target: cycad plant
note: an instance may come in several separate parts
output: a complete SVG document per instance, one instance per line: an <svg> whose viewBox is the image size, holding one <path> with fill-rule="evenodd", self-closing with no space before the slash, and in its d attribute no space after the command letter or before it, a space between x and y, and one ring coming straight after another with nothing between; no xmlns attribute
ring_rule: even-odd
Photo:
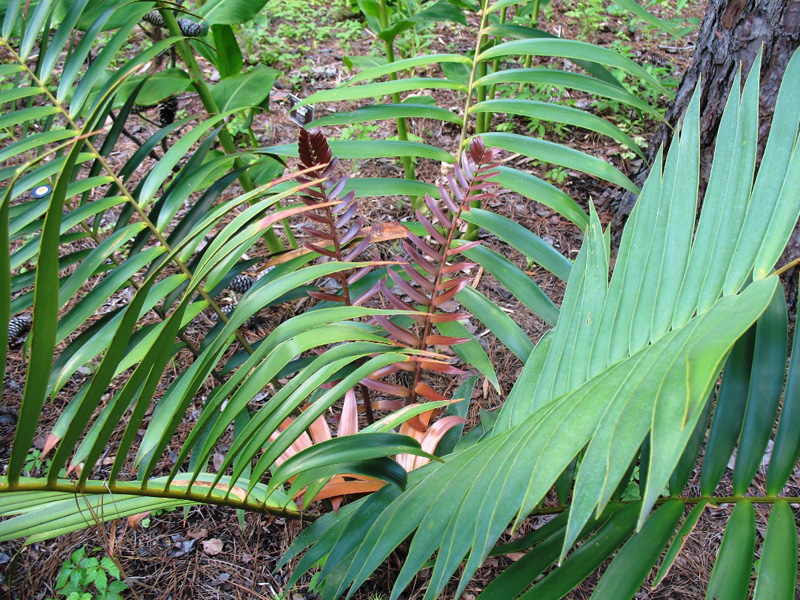
<svg viewBox="0 0 800 600"><path fill-rule="evenodd" d="M261 159L251 154L208 155L233 111L212 115L193 125L188 117L160 129L118 169L108 162L146 79L138 81L108 127L107 120L119 91L140 67L181 40L174 37L155 42L118 70L110 67L135 24L155 6L151 2L102 11L84 35L75 31L81 20L96 11L100 3L79 2L65 12L60 2L41 2L30 8L14 2L7 6L2 27L4 128L5 139L1 222L3 249L0 319L13 325L32 307L32 330L24 348L27 376L3 486L5 513L26 512L51 500L56 502L44 528L16 530L9 520L6 536L29 533L47 536L83 526L91 519L196 501L222 502L274 513L292 513L279 492L267 503L264 485L239 481L245 492L205 473L208 453L231 422L249 419L247 404L275 379L303 371L303 375L279 392L294 404L275 402L259 417L278 419L270 430L259 420L258 439L242 438L257 456L272 431L323 383L338 380L303 416L321 413L359 379L412 353L374 333L376 328L348 325L347 318L386 313L380 310L347 306L308 313L283 324L254 346L239 328L255 315L320 278L367 265L356 263L309 264L317 255L301 255L270 270L244 293L234 311L223 310L217 300L227 283L254 262L242 259L278 221L319 208L302 206L280 207L280 200L324 181L316 167L306 171L312 179L281 193L273 193L277 180L237 195L227 189ZM59 479L57 468L32 481L20 477L47 397L69 400L46 440L45 453L77 476L72 480ZM152 478L187 408L209 382L217 386L208 396L203 413L170 477ZM389 454L420 452L418 442L393 434L384 434ZM88 66L84 60L106 22L125 21L106 33L105 47ZM221 324L197 336L197 317L210 307ZM169 364L181 352L189 352L191 366L175 379ZM112 444L115 458L99 481L94 466ZM150 154L161 140L176 130L182 133L162 156ZM92 376L80 383L77 394L63 393L83 365ZM2 329L0 364L5 368L9 334L19 334L17 326ZM138 433L155 397L159 401L144 438ZM294 359L313 348L332 349L314 361ZM232 466L237 475L250 471L252 461L242 459ZM59 59L65 60L58 87L51 84ZM78 512L71 498L79 489L86 504ZM288 446L302 429L281 437ZM192 474L183 476L190 449ZM265 470L275 463L265 459L255 468Z"/></svg>
<svg viewBox="0 0 800 600"><path fill-rule="evenodd" d="M523 551L524 555L486 587L480 598L559 598L613 557L591 597L632 598L669 544L656 581L664 577L706 506L723 503L734 505L707 590L708 598L745 598L750 593L756 535L754 506L769 506L769 520L754 590L756 598L794 598L797 575L797 534L792 497L781 496L800 453L797 431L797 336L787 379L787 312L784 292L774 268L800 213L797 87L800 59L797 53L786 71L767 147L755 180L759 62L754 65L740 96L737 76L723 117L711 176L697 221L700 95L696 94L665 158L659 155L625 231L609 282L609 239L593 211L584 244L573 267L556 327L536 345L492 428L477 441L465 440L443 464L431 464L412 474L405 492L387 487L336 515L321 518L299 539L285 560L309 545L294 575L322 563L323 598L352 594L395 548L411 541L391 597L396 598L423 567L432 569L425 598L436 598L460 568L460 582L452 593L457 598L487 556ZM506 544L497 544L507 530L536 515L556 515L548 524ZM776 429L764 496L752 490L770 438ZM733 496L714 494L734 449ZM701 454L700 497L680 497ZM635 469L642 484L633 498L628 492ZM777 416L786 378L786 390L779 420Z"/></svg>
<svg viewBox="0 0 800 600"><path fill-rule="evenodd" d="M384 1L360 3L369 25L387 47L387 63L364 69L339 88L314 93L300 105L386 98L386 102L369 104L347 113L338 112L315 120L311 126L339 125L396 119L399 139L375 141L367 140L335 143L335 151L340 158L395 156L402 160L408 180L401 185L394 181L376 189L388 194L408 193L415 208L421 208L423 193L436 194L436 188L416 180L410 161L425 158L453 162L436 148L420 142L408 141L412 120L429 119L441 126L448 123L462 127L462 145L467 132L483 135L486 144L521 154L525 157L589 174L635 192L637 188L620 172L605 161L562 145L525 135L492 131L493 115L520 116L582 128L610 138L643 156L637 144L615 125L584 110L560 104L557 93L547 102L519 98L498 99L498 86L539 86L550 89L569 90L615 101L621 105L662 119L657 110L631 93L609 70L612 66L627 77L639 78L667 95L664 85L633 61L612 50L577 41L558 38L535 27L506 24L508 7L527 4L508 1L453 3L475 12L479 20L473 55L449 54L422 54L397 61L390 50L395 39L410 27L443 19L459 21L458 11L442 2L425 6L413 21L403 18L390 26L377 17L386 10ZM544 203L560 213L585 224L585 215L560 190L527 172L503 166L496 181L529 198ZM464 102L462 115L430 102L433 89L452 90ZM659 26L670 29L633 2L623 2L627 8ZM545 60L556 58L568 67L530 66L533 57ZM440 68L445 77L419 77L417 72ZM292 147L280 146L269 149L278 154L293 154ZM517 68L519 59L525 61L526 68ZM400 94L411 95L402 102Z"/></svg>
<svg viewBox="0 0 800 600"><path fill-rule="evenodd" d="M296 492L310 500L332 482L368 480L377 491L315 521L284 560L307 548L294 577L321 565L324 598L336 598L356 589L396 547L411 539L393 594L396 598L420 569L432 567L426 597L438 596L459 567L463 569L456 596L488 554L526 553L483 592L486 597L560 597L614 555L594 593L598 597L632 597L689 509L661 567L666 570L707 503L735 503L710 585L708 597L735 598L747 595L754 539L753 504L772 507L755 592L760 598L792 597L796 578L796 534L790 499L780 498L799 451L795 363L791 363L764 496L747 495L775 425L785 376L787 321L784 296L774 269L800 211L798 148L800 57L789 66L756 182L757 64L740 95L737 79L718 138L717 158L697 223L698 97L663 160L660 154L627 227L609 283L610 245L592 208L588 216L570 197L522 171L497 166L494 146L581 170L630 189L630 181L608 164L543 140L488 132L489 117L470 141L472 115L501 111L550 111L536 104L501 106L478 90L542 77L647 107L603 77L599 62L645 77L631 60L575 42L535 38L494 44L486 37L508 1L483 6L474 56L415 57L359 75L363 82L416 66L450 61L468 66L463 115L411 103L367 106L338 119L440 117L463 125L457 156L416 142L337 143L304 134L300 147L271 147L253 153L211 152L236 110L179 120L158 130L119 168L110 159L147 78L128 83L142 65L183 41L178 35L155 42L116 70L113 61L138 21L156 7L170 30L181 31L171 9L149 2L106 6L86 0L69 5L45 0L29 6L7 3L0 38L4 140L0 221L0 321L15 326L0 328L0 365L6 366L9 333L19 338L32 315L30 337L17 352L28 360L21 403L1 489L1 538L44 539L98 522L156 508L205 503L301 518ZM460 376L436 347L449 348L497 385L497 377L485 353L461 322L471 311L526 365L500 413L459 440L455 425L434 455L423 434L434 410L445 409L453 425L463 413L471 384L446 397L426 382L428 372ZM584 245L574 264L515 222L479 208L494 181L555 208L585 231ZM333 159L396 156L430 157L456 165L447 184L340 178ZM560 309L522 270L492 250L459 238L463 223L488 230L569 284ZM535 345L515 322L469 284L473 265L480 265L554 329ZM358 197L389 192L416 197L417 221L398 228L369 227L355 217ZM456 85L402 78L325 92L327 99L354 99ZM300 153L302 170L257 187L240 180L266 155ZM321 302L254 337L241 329L253 316L298 297ZM580 61L595 77L545 69L502 69L506 57L536 54ZM307 220L305 247L259 259L285 220ZM344 397L347 428L296 453L313 427ZM363 406L403 407L351 436L354 392ZM48 468L28 478L21 473L37 432L47 433ZM559 515L529 535L498 546L508 526L540 513ZM361 260L376 242L399 237L406 254L389 261ZM237 275L258 271L263 275L248 286L236 279L237 306L224 310L218 299ZM731 498L713 496L725 466L738 446ZM679 497L702 450L701 498ZM248 2L207 2L203 14L209 19ZM59 401L59 418L53 428L40 428L48 399ZM559 117L616 133L587 115L548 112ZM231 445L216 473L207 463L222 440ZM184 437L176 433L192 405L200 412ZM455 298L467 311L443 314L439 305ZM105 36L103 49L84 62L98 35ZM628 493L635 472L642 483L638 498ZM162 156L151 152L174 131Z"/></svg>

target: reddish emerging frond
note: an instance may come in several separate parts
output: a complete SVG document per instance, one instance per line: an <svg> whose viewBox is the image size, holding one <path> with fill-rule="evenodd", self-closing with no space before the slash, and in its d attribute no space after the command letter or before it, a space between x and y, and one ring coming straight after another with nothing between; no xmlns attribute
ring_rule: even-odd
<svg viewBox="0 0 800 600"><path fill-rule="evenodd" d="M434 333L436 323L456 321L467 316L463 313L439 312L438 308L455 297L472 279L465 273L476 265L470 262L449 263L451 257L475 246L479 242L471 242L458 246L452 246L462 222L461 214L470 207L471 202L487 200L495 196L488 178L495 173L495 154L477 138L471 141L468 151L462 154L447 177L448 185L440 184L441 203L426 195L425 203L430 211L430 217L417 210L416 217L428 235L421 237L409 231L402 245L408 259L407 264L401 264L401 270L389 270L388 276L394 285L392 290L382 283L377 288L391 307L397 310L411 310L414 304L425 309L424 316L412 316L418 323L416 330L404 328L384 318L373 320L387 331L389 338L418 349L426 350L433 346L450 346L468 341L466 339ZM427 362L410 362L414 369L414 380L408 387L408 402L413 403L419 394L428 399L441 399L441 396L420 379L422 370L450 372L447 368L434 368ZM386 393L401 395L396 384L387 384Z"/></svg>

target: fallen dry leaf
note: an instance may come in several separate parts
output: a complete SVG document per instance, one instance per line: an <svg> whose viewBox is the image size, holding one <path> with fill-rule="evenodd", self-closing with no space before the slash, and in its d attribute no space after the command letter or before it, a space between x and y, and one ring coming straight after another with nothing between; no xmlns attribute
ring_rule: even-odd
<svg viewBox="0 0 800 600"><path fill-rule="evenodd" d="M129 526L133 529L137 529L140 525L142 520L150 515L150 511L139 513L127 517L127 521Z"/></svg>
<svg viewBox="0 0 800 600"><path fill-rule="evenodd" d="M201 542L203 549L205 553L212 556L221 553L224 545L223 541L218 538L212 538Z"/></svg>
<svg viewBox="0 0 800 600"><path fill-rule="evenodd" d="M193 539L201 539L207 537L208 533L207 528L201 527L196 529L192 529L187 532L187 537Z"/></svg>

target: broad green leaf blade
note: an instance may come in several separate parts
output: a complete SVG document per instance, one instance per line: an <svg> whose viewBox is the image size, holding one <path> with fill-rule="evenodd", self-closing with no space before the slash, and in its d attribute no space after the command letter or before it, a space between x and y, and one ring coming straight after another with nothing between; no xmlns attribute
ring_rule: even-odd
<svg viewBox="0 0 800 600"><path fill-rule="evenodd" d="M437 186L425 182L403 179L376 177L351 177L343 188L342 195L353 190L356 198L406 195L419 196L429 195L436 198L441 195ZM276 193L286 191L292 187L291 181L273 186L270 190Z"/></svg>
<svg viewBox="0 0 800 600"><path fill-rule="evenodd" d="M18 54L23 61L26 61L31 53L39 35L55 4L55 0L41 0L33 7L26 5L27 18L25 22L25 30L20 45ZM32 14L28 12L29 8L32 12Z"/></svg>
<svg viewBox="0 0 800 600"><path fill-rule="evenodd" d="M526 362L534 348L533 344L525 333L508 314L485 296L469 285L456 295L456 299L460 302L482 323L521 361Z"/></svg>
<svg viewBox="0 0 800 600"><path fill-rule="evenodd" d="M288 497L296 497L307 486L303 501L304 505L309 505L332 475L360 476L383 481L394 485L400 489L405 489L407 478L406 471L394 460L388 457L378 457L365 460L355 460L339 462L335 464L316 467L308 467L297 474L288 493ZM335 438L331 441L346 438ZM310 448L301 452L305 452L312 449Z"/></svg>
<svg viewBox="0 0 800 600"><path fill-rule="evenodd" d="M727 274L725 288L726 292L734 285L740 285L749 272L749 268L752 263L754 279L764 277L771 271L784 248L796 220L796 207L799 185L797 179L800 162L797 140L800 113L794 108L793 101L800 92L800 54L795 53L789 61L779 90L766 147L759 168L743 230L746 234L740 236L735 251L743 266L738 268L733 264Z"/></svg>
<svg viewBox="0 0 800 600"><path fill-rule="evenodd" d="M9 128L22 123L35 121L53 115L60 113L58 107L44 106L38 106L15 111L7 115L0 116L0 128Z"/></svg>
<svg viewBox="0 0 800 600"><path fill-rule="evenodd" d="M611 123L590 113L575 108L537 101L521 99L499 99L484 101L476 104L470 108L470 113L480 112L504 113L524 116L544 121L565 124L583 128L609 137L632 150L644 160L645 156L641 149L627 134Z"/></svg>
<svg viewBox="0 0 800 600"><path fill-rule="evenodd" d="M662 245L657 247L652 260L661 262L658 300L653 305L650 329L650 339L656 339L669 330L680 294L679 286L673 284L684 276L690 254L690 246L697 208L700 167L700 95L698 90L693 95L682 123L680 136L674 138L667 155L659 204L670 206L669 216L665 218L667 234ZM656 285L653 277L645 280L646 289Z"/></svg>
<svg viewBox="0 0 800 600"><path fill-rule="evenodd" d="M21 0L9 0L6 6L6 10L4 16L2 28L3 36L5 38L9 38L14 30L19 17L19 12L21 5Z"/></svg>
<svg viewBox="0 0 800 600"><path fill-rule="evenodd" d="M482 61L516 55L554 56L593 62L617 68L649 83L668 96L668 92L661 82L639 65L630 59L613 50L584 42L574 40L541 38L543 39L516 40L499 44L483 52L478 56L478 60Z"/></svg>
<svg viewBox="0 0 800 600"><path fill-rule="evenodd" d="M687 357L682 369L685 374L685 386L699 390L704 384L705 388L700 397L681 398L683 392L673 393L666 393L660 397L654 409L651 439L653 448L644 499L645 506L652 506L665 487L701 415L705 398L709 394L721 366L724 356L731 347L735 339L726 335L732 332L726 324L721 330L728 329L725 335L727 346L723 352L716 356L695 360L695 356ZM745 298L752 289L753 311L737 325L748 325L766 310L778 288L782 299L782 289L776 277L753 283L737 298ZM724 304L726 299L733 296L727 296L715 304L715 309ZM738 337L744 332L736 326ZM783 352L785 358L785 342Z"/></svg>
<svg viewBox="0 0 800 600"><path fill-rule="evenodd" d="M406 78L400 79L349 87L344 87L316 92L296 105L298 107L316 103L324 103L371 98L377 98L397 93L412 91L419 91L431 89L448 89L465 92L466 88L463 84L445 79L435 78Z"/></svg>
<svg viewBox="0 0 800 600"><path fill-rule="evenodd" d="M214 63L218 68L223 79L241 72L244 65L244 62L241 49L233 28L229 25L219 25L213 25L210 29L211 34L214 44L214 49L217 53L210 62ZM195 46L200 53L204 47L202 43L199 43Z"/></svg>
<svg viewBox="0 0 800 600"><path fill-rule="evenodd" d="M379 66L364 70L347 81L347 85L351 85L358 82L373 79L401 71L407 69L412 69L416 67L442 63L458 63L471 65L472 61L469 57L459 54L435 54L431 55L426 55L414 56L406 59L398 60Z"/></svg>
<svg viewBox="0 0 800 600"><path fill-rule="evenodd" d="M585 75L552 69L540 68L530 69L512 69L494 72L482 77L475 82L475 86L490 86L505 83L517 83L546 86L554 86L574 89L621 102L649 114L658 120L664 120L664 116L655 109L620 86L616 85Z"/></svg>
<svg viewBox="0 0 800 600"><path fill-rule="evenodd" d="M554 325L557 321L559 312L557 307L535 282L518 267L494 251L483 246L478 246L463 252L466 257L482 266L512 293L515 297L549 325Z"/></svg>
<svg viewBox="0 0 800 600"><path fill-rule="evenodd" d="M46 91L40 87L24 87L22 88L12 88L0 92L0 104L12 103L18 100L27 98L41 94Z"/></svg>
<svg viewBox="0 0 800 600"><path fill-rule="evenodd" d="M220 110L226 112L242 108L261 105L269 96L270 91L281 71L260 64L246 73L241 73L225 78L214 86L211 92Z"/></svg>
<svg viewBox="0 0 800 600"><path fill-rule="evenodd" d="M706 600L744 600L748 597L752 568L756 528L755 515L752 503L746 501L737 503L728 521L717 558L709 581L706 596Z"/></svg>
<svg viewBox="0 0 800 600"><path fill-rule="evenodd" d="M392 140L384 140L382 141L348 141L330 142L330 147L333 155L341 159L367 159L383 157L400 157L404 156L428 158L451 164L456 160L448 152L432 146L415 142ZM258 149L260 153L298 157L297 144L287 144Z"/></svg>
<svg viewBox="0 0 800 600"><path fill-rule="evenodd" d="M627 600L633 597L657 561L670 538L683 514L684 505L683 501L671 501L666 503L648 518L643 528L626 543L609 566L592 594L593 599Z"/></svg>
<svg viewBox="0 0 800 600"><path fill-rule="evenodd" d="M721 232L738 231L743 217L751 182L745 175L754 168L755 152L755 140L746 138L756 124L757 110L754 104L752 78L750 78L750 101L746 111L742 110L738 93L730 93L721 121L715 148L715 160L709 180L711 191L698 221L695 239L673 319L673 325L684 322L720 294L724 275L720 273L725 261L730 261L732 248L728 248L724 254L717 251L719 242L728 246L733 235L723 236ZM733 90L738 91L742 75L738 71L733 83Z"/></svg>
<svg viewBox="0 0 800 600"><path fill-rule="evenodd" d="M497 37L515 39L560 39L560 36L555 35L543 30L537 28L520 25L511 25L507 23L494 23L488 30L489 35ZM610 71L600 64L586 60L576 59L572 59L573 62L589 74L600 80L608 83L620 88L625 88L622 84Z"/></svg>
<svg viewBox="0 0 800 600"><path fill-rule="evenodd" d="M535 159L583 172L594 176L619 186L636 194L640 191L629 179L613 166L603 160L565 146L545 140L532 138L518 134L489 132L481 135L482 139L487 146L497 147Z"/></svg>
<svg viewBox="0 0 800 600"><path fill-rule="evenodd" d="M744 416L733 476L733 489L735 495L743 495L750 485L761 464L763 456L772 433L783 389L787 351L788 320L786 303L782 286L779 285L769 306L756 325L755 349L746 410Z"/></svg>
<svg viewBox="0 0 800 600"><path fill-rule="evenodd" d="M8 323L11 316L11 292L10 243L8 232L9 224L10 203L6 193L0 199L0 324L4 325ZM8 326L0 326L0 373L5 373L9 338Z"/></svg>
<svg viewBox="0 0 800 600"><path fill-rule="evenodd" d="M76 136L75 130L62 130L46 131L38 133L31 133L26 137L10 144L0 151L0 162L4 162L13 156L25 153L30 150L40 148L50 144L54 144Z"/></svg>
<svg viewBox="0 0 800 600"><path fill-rule="evenodd" d="M565 282L568 278L573 264L559 252L536 235L517 223L503 216L478 208L462 213L462 218L483 228L497 236L503 242L515 248L526 256L530 260L537 263Z"/></svg>
<svg viewBox="0 0 800 600"><path fill-rule="evenodd" d="M667 32L676 37L682 37L687 31L675 29L671 23L655 16L640 5L634 0L620 0L619 5L631 12L638 17L660 29Z"/></svg>
<svg viewBox="0 0 800 600"><path fill-rule="evenodd" d="M654 590L668 573L688 537L694 529L699 519L707 505L707 502L703 501L697 504L686 518L676 534L659 568L659 570L653 583L652 587Z"/></svg>
<svg viewBox="0 0 800 600"><path fill-rule="evenodd" d="M410 437L392 433L370 433L334 438L314 445L289 458L275 470L269 484L268 491L274 490L293 477L306 471L356 461L361 461L403 453L418 455L433 459L431 455L422 451L419 442ZM391 472L385 471L386 476L391 478Z"/></svg>
<svg viewBox="0 0 800 600"><path fill-rule="evenodd" d="M418 196L430 195L435 198L440 197L438 186L424 182L404 179L354 177L349 179L342 192L344 194L350 191L355 191L355 198L405 195Z"/></svg>
<svg viewBox="0 0 800 600"><path fill-rule="evenodd" d="M468 339L468 341L463 343L453 345L452 349L465 363L472 366L488 379L497 392L501 392L501 387L496 372L488 355L479 342L467 329L460 321L454 321L450 322L438 322L436 326L442 335Z"/></svg>
<svg viewBox="0 0 800 600"><path fill-rule="evenodd" d="M560 320L554 332L553 343L546 360L542 374L532 395L522 398L527 405L527 415L545 404L552 398L556 398L588 379L591 374L600 371L588 369L592 346L600 332L601 320L597 317L602 313L608 291L609 247L594 207L590 204L590 224L586 232L583 245L572 269L562 304L565 317ZM606 365L613 363L610 356Z"/></svg>
<svg viewBox="0 0 800 600"><path fill-rule="evenodd" d="M517 425L526 417L531 414L531 393L535 388L539 379L543 376L546 361L554 338L553 331L549 330L536 345L526 361L522 371L509 396L502 408L493 429L495 435L509 430L512 426Z"/></svg>
<svg viewBox="0 0 800 600"><path fill-rule="evenodd" d="M377 104L365 106L351 112L335 113L319 118L308 124L308 127L317 127L358 123L370 123L381 120L404 118L420 118L433 119L461 125L463 121L458 115L446 109L422 104L409 103L394 104Z"/></svg>
<svg viewBox="0 0 800 600"><path fill-rule="evenodd" d="M794 511L786 501L780 501L774 504L770 512L769 521L760 560L754 596L754 600L792 600L795 596L795 590L797 581L798 537Z"/></svg>
<svg viewBox="0 0 800 600"><path fill-rule="evenodd" d="M800 429L800 387L800 334L795 326L791 360L789 366L780 420L772 451L766 485L767 495L778 495L783 488L794 471L800 452L800 438L797 434Z"/></svg>
<svg viewBox="0 0 800 600"><path fill-rule="evenodd" d="M722 382L716 402L708 440L704 456L700 483L701 495L711 496L720 481L738 440L745 410L750 382L755 341L755 327L753 327L736 342L724 368Z"/></svg>
<svg viewBox="0 0 800 600"><path fill-rule="evenodd" d="M711 169L706 196L714 199L704 210L698 223L696 240L700 243L693 247L692 260L687 271L686 287L699 287L699 294L686 293L678 304L677 318L684 318L695 310L702 311L709 307L724 289L725 273L729 270L736 243L733 235L721 236L720 231L740 232L744 222L751 192L756 159L758 120L758 75L760 67L760 58L759 54L746 81L740 102L737 93L732 93L727 106L732 107L738 102L738 114L733 110L726 110L722 119L715 149L716 159ZM734 85L734 92L738 92L738 78Z"/></svg>
<svg viewBox="0 0 800 600"><path fill-rule="evenodd" d="M202 17L210 24L221 24L234 25L243 24L253 19L261 10L266 4L268 0L208 0L197 10L197 14Z"/></svg>
<svg viewBox="0 0 800 600"><path fill-rule="evenodd" d="M589 218L585 211L569 196L551 184L528 173L504 166L497 167L499 174L494 177L493 181L526 197L551 208L584 230L588 227Z"/></svg>
<svg viewBox="0 0 800 600"><path fill-rule="evenodd" d="M58 322L58 295L60 230L63 208L72 172L79 160L80 148L77 144L69 153L50 196L50 207L46 215L41 237L41 247L38 257L34 298L33 325L31 333L31 354L27 373L50 373L55 347L55 339ZM32 442L47 393L47 378L42 376L27 378L16 431L7 469L9 485L16 483Z"/></svg>
<svg viewBox="0 0 800 600"><path fill-rule="evenodd" d="M627 537L634 531L637 511L639 507L634 503L615 512L607 523L590 539L582 545L554 571L520 597L520 600L545 600L549 599L558 600L574 588L612 555Z"/></svg>

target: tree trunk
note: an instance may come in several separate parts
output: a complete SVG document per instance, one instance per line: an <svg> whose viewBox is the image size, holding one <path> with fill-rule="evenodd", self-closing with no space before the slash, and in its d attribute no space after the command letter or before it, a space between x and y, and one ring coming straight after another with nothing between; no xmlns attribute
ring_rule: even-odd
<svg viewBox="0 0 800 600"><path fill-rule="evenodd" d="M714 145L723 109L737 70L741 62L744 76L748 73L759 50L763 48L761 76L760 115L762 119L759 135L759 157L763 150L768 132L768 122L773 113L780 82L792 53L800 44L800 0L709 0L698 37L692 63L685 74L677 92L674 104L665 117L673 128L688 105L699 79L702 86L701 113L701 193L705 188L711 166ZM618 233L636 201L636 196L627 192L619 201L612 224L612 230ZM649 160L653 159L660 145L668 145L672 129L664 123L649 144ZM634 179L640 188L647 174L645 170Z"/></svg>

